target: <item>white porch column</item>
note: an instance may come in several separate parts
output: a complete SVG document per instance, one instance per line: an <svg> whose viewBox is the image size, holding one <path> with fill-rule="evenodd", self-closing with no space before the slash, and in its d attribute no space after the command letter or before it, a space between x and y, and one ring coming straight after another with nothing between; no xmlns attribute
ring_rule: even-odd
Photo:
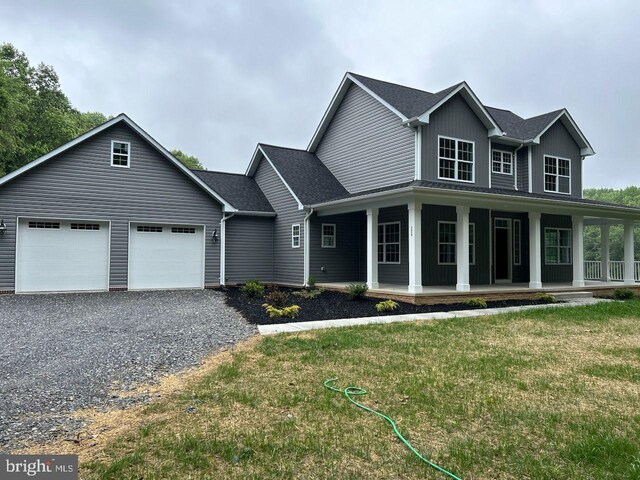
<svg viewBox="0 0 640 480"><path fill-rule="evenodd" d="M536 289L542 288L541 275L541 255L542 251L541 238L541 212L529 212L529 241L530 277L529 288Z"/></svg>
<svg viewBox="0 0 640 480"><path fill-rule="evenodd" d="M422 203L417 201L413 201L408 204L408 222L409 262L409 282L408 289L409 293L422 293L422 268L421 253L422 249L421 232L421 215Z"/></svg>
<svg viewBox="0 0 640 480"><path fill-rule="evenodd" d="M581 287L585 286L584 275L584 250L583 246L584 240L584 224L583 217L578 215L572 215L572 246L573 280L572 285L575 287Z"/></svg>
<svg viewBox="0 0 640 480"><path fill-rule="evenodd" d="M635 284L634 261L634 226L633 222L629 220L625 220L624 225L624 284Z"/></svg>
<svg viewBox="0 0 640 480"><path fill-rule="evenodd" d="M456 206L457 217L456 228L456 252L457 278L456 291L470 291L469 274L469 217L470 207L466 206Z"/></svg>
<svg viewBox="0 0 640 480"><path fill-rule="evenodd" d="M371 289L375 289L379 288L378 277L378 218L379 208L372 208L366 210L367 220L367 286Z"/></svg>
<svg viewBox="0 0 640 480"><path fill-rule="evenodd" d="M601 237L601 279L602 282L610 282L609 267L610 256L609 245L609 237L610 229L609 225L603 225L600 225Z"/></svg>

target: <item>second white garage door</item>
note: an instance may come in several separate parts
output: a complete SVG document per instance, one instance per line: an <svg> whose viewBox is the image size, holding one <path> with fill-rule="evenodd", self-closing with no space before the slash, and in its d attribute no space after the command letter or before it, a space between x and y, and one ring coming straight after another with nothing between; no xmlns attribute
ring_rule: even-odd
<svg viewBox="0 0 640 480"><path fill-rule="evenodd" d="M145 289L204 288L204 226L175 225L144 223L131 223L129 239L129 290Z"/></svg>

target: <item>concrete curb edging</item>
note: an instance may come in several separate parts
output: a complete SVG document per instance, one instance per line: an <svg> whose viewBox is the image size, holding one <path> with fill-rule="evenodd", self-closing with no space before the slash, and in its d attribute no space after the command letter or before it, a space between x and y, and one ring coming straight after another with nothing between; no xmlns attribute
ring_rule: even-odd
<svg viewBox="0 0 640 480"><path fill-rule="evenodd" d="M312 330L374 324L383 324L424 320L449 319L486 316L545 308L558 308L579 306L599 303L607 300L594 298L555 304L533 305L506 307L487 309L463 310L448 312L439 312L368 317L302 322L268 325L259 325L258 330L261 335L268 335L282 333L291 333Z"/></svg>

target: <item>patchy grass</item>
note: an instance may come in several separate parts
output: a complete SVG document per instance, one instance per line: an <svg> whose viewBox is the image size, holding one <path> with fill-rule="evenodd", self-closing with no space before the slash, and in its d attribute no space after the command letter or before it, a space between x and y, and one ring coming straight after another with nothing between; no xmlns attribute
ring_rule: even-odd
<svg viewBox="0 0 640 480"><path fill-rule="evenodd" d="M380 419L353 406L345 398L322 387L324 379L339 376L336 386L361 386L371 392L361 400L394 418L407 439L433 461L466 479L640 479L640 355L640 300L582 307L541 310L494 317L371 326L265 337L249 341L183 386L179 392L155 404L138 409L135 422L97 451L83 454L82 477L92 479L236 478L240 479L445 478L411 456Z"/></svg>

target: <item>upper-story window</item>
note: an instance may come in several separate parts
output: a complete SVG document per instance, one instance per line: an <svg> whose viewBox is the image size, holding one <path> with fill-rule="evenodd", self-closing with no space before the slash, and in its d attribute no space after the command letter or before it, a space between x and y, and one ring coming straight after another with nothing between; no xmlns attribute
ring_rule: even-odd
<svg viewBox="0 0 640 480"><path fill-rule="evenodd" d="M571 159L568 159L550 156L544 156L544 191L547 192L570 194L571 192Z"/></svg>
<svg viewBox="0 0 640 480"><path fill-rule="evenodd" d="M128 142L112 140L111 145L111 166L124 167L128 168L130 165L130 143Z"/></svg>
<svg viewBox="0 0 640 480"><path fill-rule="evenodd" d="M493 173L512 175L513 173L513 156L511 152L496 150L492 150L492 169Z"/></svg>
<svg viewBox="0 0 640 480"><path fill-rule="evenodd" d="M468 182L474 182L474 144L473 142L447 137L439 136L439 169L438 178Z"/></svg>

